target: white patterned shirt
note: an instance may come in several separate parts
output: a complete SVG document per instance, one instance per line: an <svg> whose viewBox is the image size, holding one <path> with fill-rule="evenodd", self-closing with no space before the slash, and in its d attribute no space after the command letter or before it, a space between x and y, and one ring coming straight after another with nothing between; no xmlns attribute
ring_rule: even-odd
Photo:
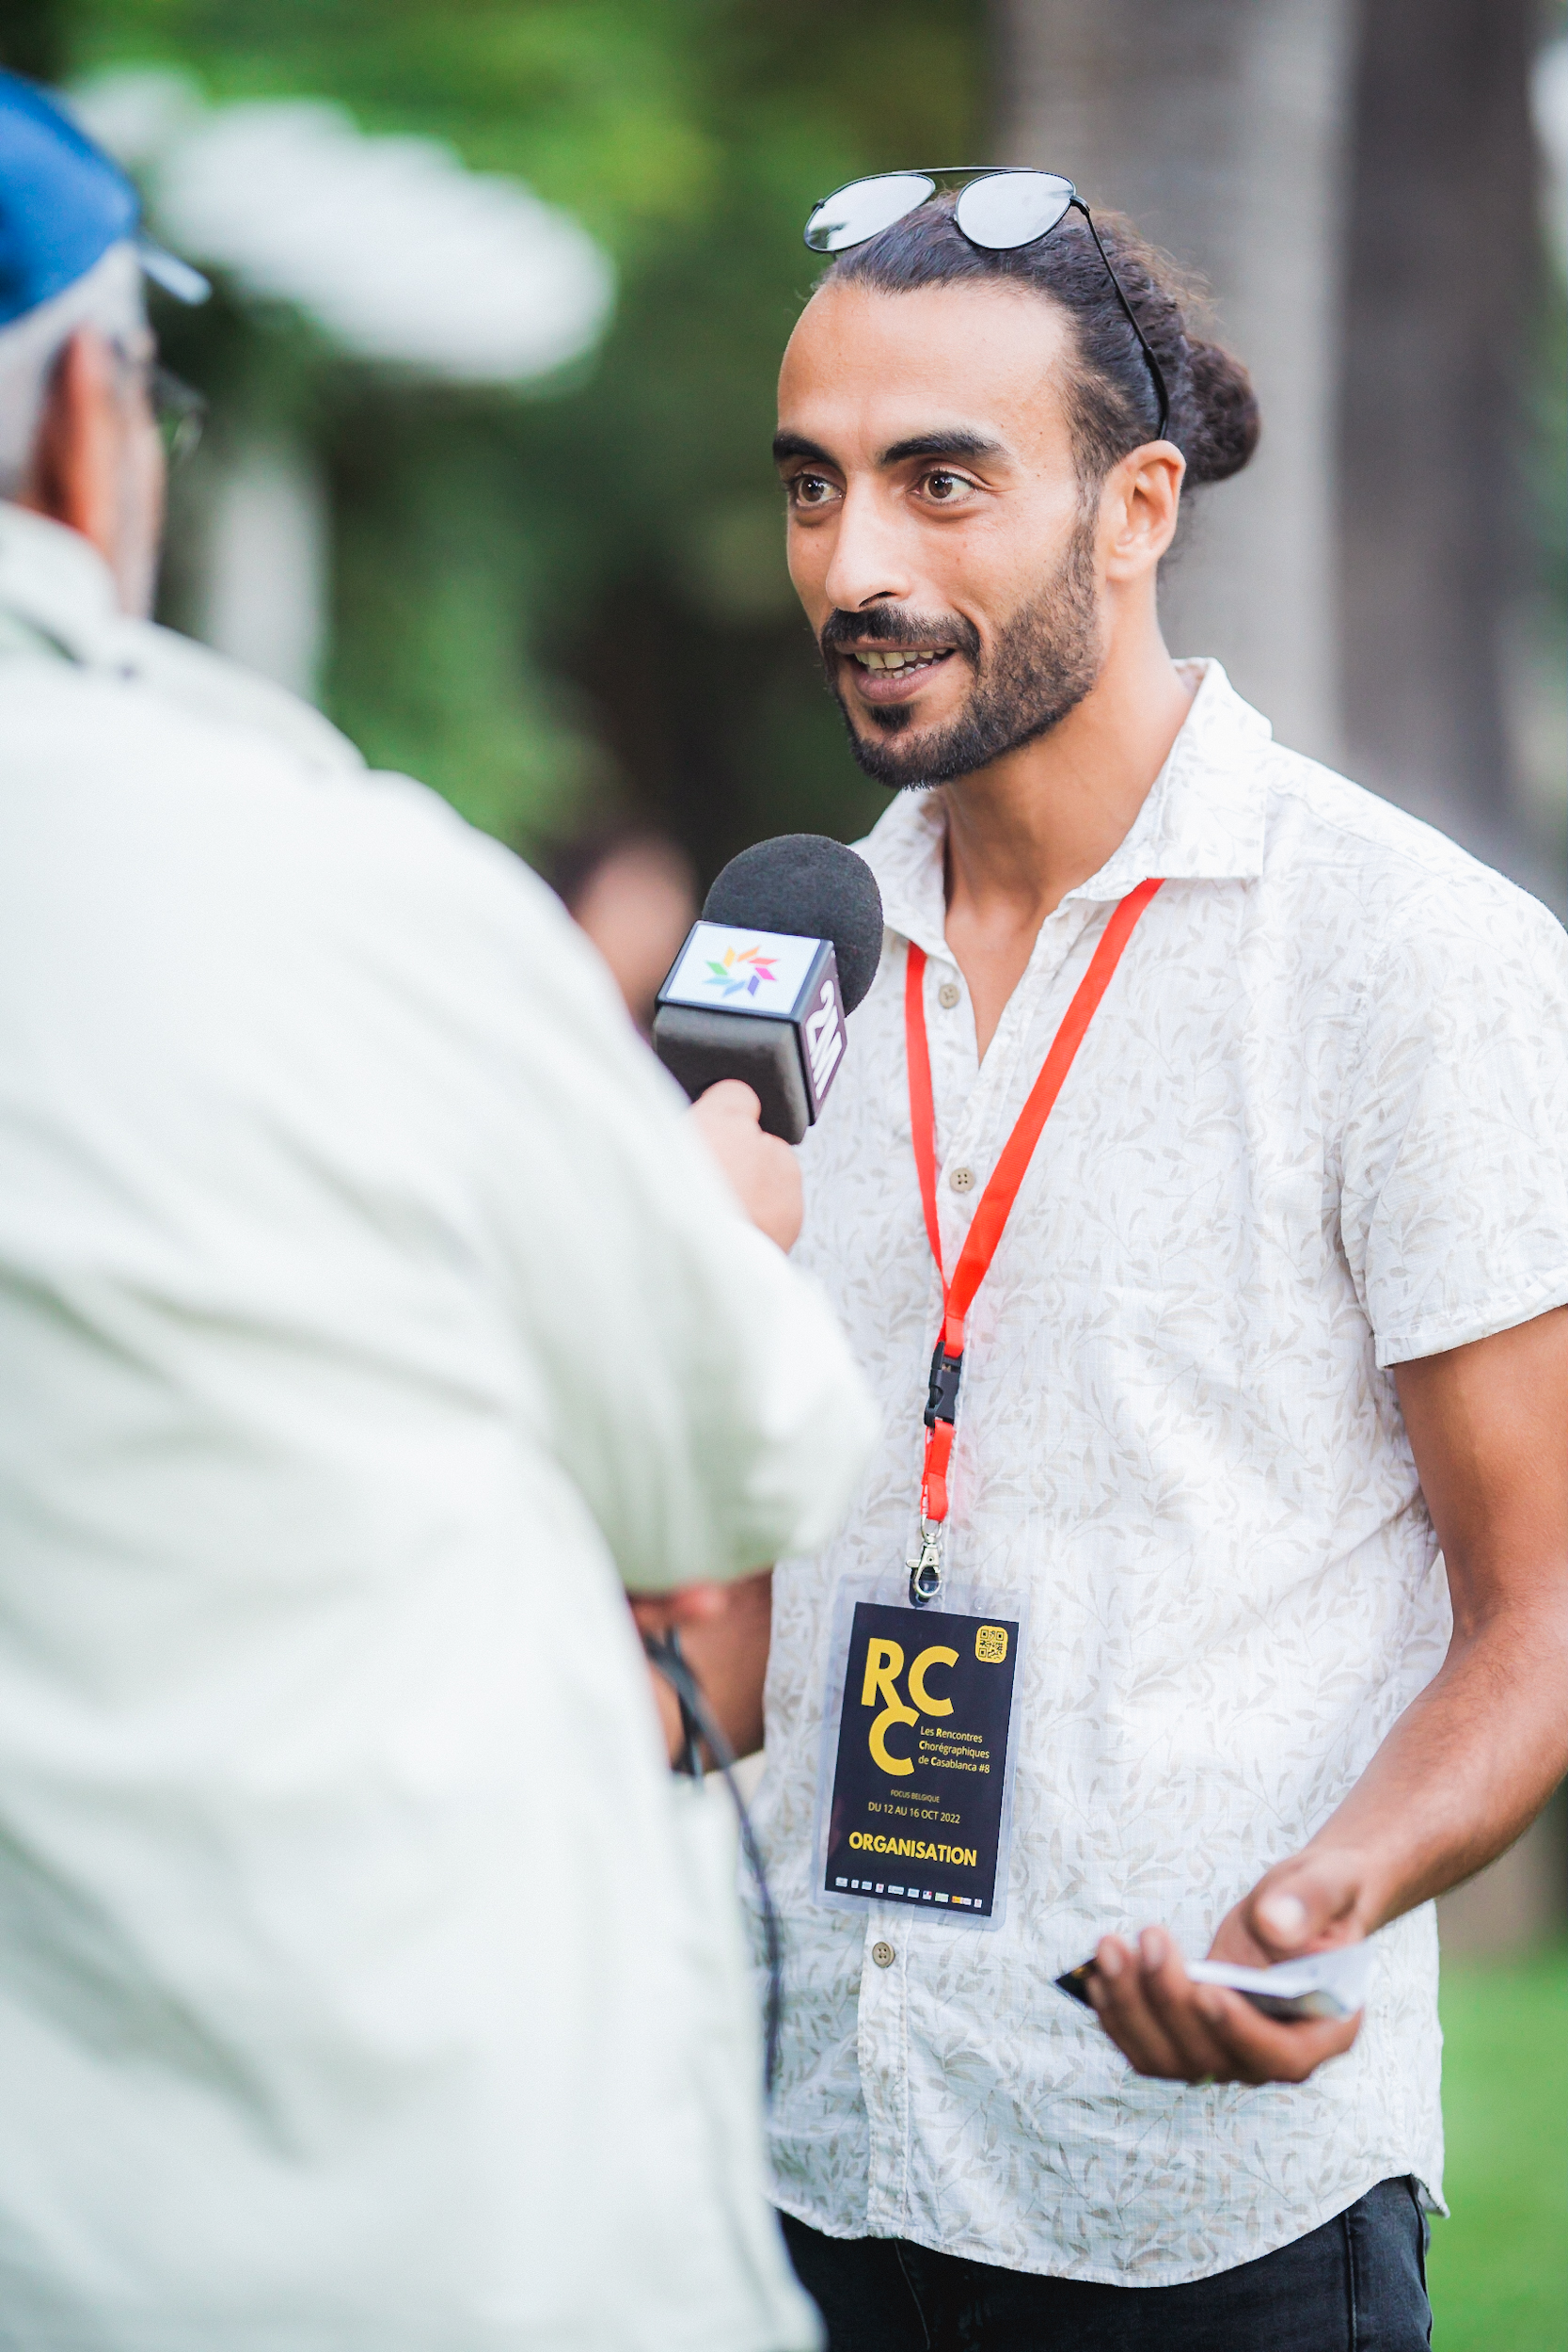
<svg viewBox="0 0 1568 2352"><path fill-rule="evenodd" d="M901 795L864 845L884 894L888 938L834 1097L805 1148L809 1212L799 1256L828 1286L884 1409L884 1437L854 1518L830 1548L778 1572L760 1826L784 1918L788 2014L771 2149L782 2206L832 2236L885 2235L1023 2271L1143 2286L1201 2279L1294 2241L1387 2176L1414 2174L1437 2202L1442 2161L1434 1919L1427 1905L1381 1931L1360 2039L1304 2086L1195 2088L1135 2076L1095 2020L1052 1986L1103 1934L1164 1922L1197 1956L1232 1903L1319 1828L1443 1660L1451 1626L1444 1574L1389 1368L1513 1327L1568 1300L1568 940L1543 907L1414 820L1273 740L1211 663L1167 763L1121 847L1049 916L982 1063L965 982L944 940L942 793ZM947 1269L1115 901L1149 875L1168 878L1139 923L1039 1143L970 1323L953 1467L946 1605L963 1608L965 1585L1028 1597L1006 1912L994 1932L873 1901L852 1916L814 1904L813 1827L833 1597L844 1580L899 1569L915 1535L926 1383L941 1302L911 1154L903 1023L907 941L925 949L942 1244Z"/></svg>

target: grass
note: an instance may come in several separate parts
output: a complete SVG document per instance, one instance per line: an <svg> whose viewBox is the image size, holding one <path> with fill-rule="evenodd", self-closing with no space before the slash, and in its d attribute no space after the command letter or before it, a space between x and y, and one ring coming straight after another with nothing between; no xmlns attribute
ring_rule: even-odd
<svg viewBox="0 0 1568 2352"><path fill-rule="evenodd" d="M1560 1947L1523 1962L1446 1963L1443 1971L1444 2103L1448 2146L1447 2196L1452 2218L1433 2222L1428 2278L1434 2316L1433 2352L1563 2352L1568 2343L1568 1953Z"/></svg>

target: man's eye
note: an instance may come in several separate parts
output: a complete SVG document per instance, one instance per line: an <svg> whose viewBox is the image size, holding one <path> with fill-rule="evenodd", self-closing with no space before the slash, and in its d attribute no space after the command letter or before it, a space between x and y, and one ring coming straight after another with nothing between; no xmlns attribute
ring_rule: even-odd
<svg viewBox="0 0 1568 2352"><path fill-rule="evenodd" d="M825 478L808 473L795 476L791 485L792 501L799 506L818 507L826 503L833 494L833 485Z"/></svg>
<svg viewBox="0 0 1568 2352"><path fill-rule="evenodd" d="M969 486L964 478L942 469L938 469L926 476L924 486L928 496L937 503L952 502Z"/></svg>

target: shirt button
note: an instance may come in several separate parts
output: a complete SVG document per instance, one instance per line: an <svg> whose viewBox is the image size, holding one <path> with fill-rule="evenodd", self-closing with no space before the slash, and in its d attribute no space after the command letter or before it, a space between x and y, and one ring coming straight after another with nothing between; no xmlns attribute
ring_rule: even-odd
<svg viewBox="0 0 1568 2352"><path fill-rule="evenodd" d="M960 1000L960 988L954 982L950 980L942 983L938 991L938 1003L943 1009L951 1009L957 1007Z"/></svg>
<svg viewBox="0 0 1568 2352"><path fill-rule="evenodd" d="M974 1171L966 1165L961 1165L952 1169L948 1179L951 1189L959 1194L964 1194L972 1190L975 1183Z"/></svg>
<svg viewBox="0 0 1568 2352"><path fill-rule="evenodd" d="M872 1946L871 1956L873 1961L878 1967L885 1969L893 1964L896 1956L895 1947L887 1941L879 1941Z"/></svg>

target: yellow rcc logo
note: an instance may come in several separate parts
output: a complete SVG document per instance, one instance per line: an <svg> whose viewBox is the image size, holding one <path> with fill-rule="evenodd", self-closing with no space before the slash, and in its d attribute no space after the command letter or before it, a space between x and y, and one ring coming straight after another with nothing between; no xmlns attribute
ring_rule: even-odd
<svg viewBox="0 0 1568 2352"><path fill-rule="evenodd" d="M868 1643L861 1705L869 1708L884 1701L868 1732L869 1752L880 1770L892 1776L905 1776L914 1772L914 1759L891 1754L886 1747L886 1733L895 1724L914 1725L921 1711L936 1719L951 1715L953 1700L930 1694L927 1687L926 1675L936 1666L956 1667L959 1654L949 1646L935 1645L920 1652L910 1665L906 1683L914 1706L905 1704L895 1686L904 1667L904 1651L898 1642L875 1636Z"/></svg>

